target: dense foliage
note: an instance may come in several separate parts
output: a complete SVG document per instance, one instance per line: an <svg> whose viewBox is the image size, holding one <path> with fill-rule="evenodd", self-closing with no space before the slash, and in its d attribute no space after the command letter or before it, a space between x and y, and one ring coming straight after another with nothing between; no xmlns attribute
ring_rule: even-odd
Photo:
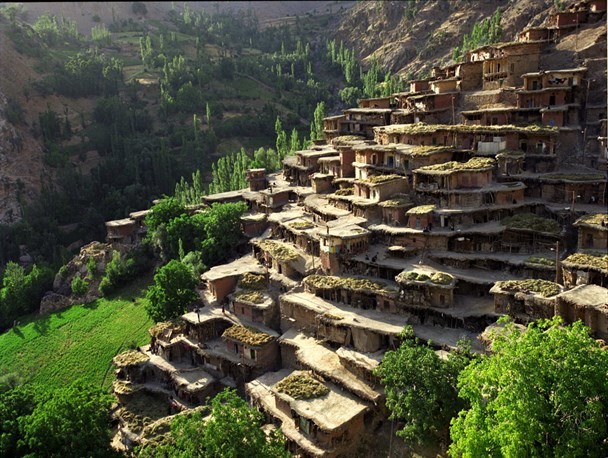
<svg viewBox="0 0 608 458"><path fill-rule="evenodd" d="M6 266L2 279L0 291L0 332L12 325L15 319L21 316L32 312L38 309L43 294L51 288L54 276L54 272L49 268L45 266L39 266L35 264L27 270L23 267L13 262L9 262Z"/></svg>
<svg viewBox="0 0 608 458"><path fill-rule="evenodd" d="M19 386L0 395L0 456L52 456L75 457L79 456L106 457L116 455L110 448L111 423L110 418L110 406L113 398L105 393L81 382L75 382L65 387L49 389L39 385L31 385Z"/></svg>
<svg viewBox="0 0 608 458"><path fill-rule="evenodd" d="M211 458L285 458L290 456L285 447L285 441L280 432L275 431L267 435L261 427L263 422L263 414L256 409L251 407L232 390L226 389L211 401L211 412L208 418L204 418L201 412L176 417L172 422L170 435L165 444L158 446L149 446L142 449L139 456L143 457L172 458L176 457Z"/></svg>
<svg viewBox="0 0 608 458"><path fill-rule="evenodd" d="M470 408L462 411L453 421L450 432L453 442L450 449L451 456L542 456L605 457L608 453L608 353L589 334L589 329L580 321L564 327L559 317L530 324L524 331L520 330L511 323L493 340L492 354L476 358L459 376L458 385L460 397L470 403Z"/></svg>
<svg viewBox="0 0 608 458"><path fill-rule="evenodd" d="M481 46L495 43L501 41L502 35L501 19L502 13L498 7L492 16L474 24L471 32L469 35L465 34L461 45L454 48L453 53L453 60L457 62L466 55L466 53Z"/></svg>
<svg viewBox="0 0 608 458"><path fill-rule="evenodd" d="M385 389L387 399L386 403L391 413L391 418L404 423L397 434L411 444L443 443L445 446L448 442L450 421L466 404L463 400L458 398L457 379L460 372L468 363L471 357L468 345L462 341L461 350L452 352L443 360L428 343L422 343L415 336L412 328L408 325L401 334L402 343L398 349L385 354L381 364L375 371Z"/></svg>
<svg viewBox="0 0 608 458"><path fill-rule="evenodd" d="M154 277L154 284L148 288L147 297L146 311L152 320L156 322L171 320L180 316L186 312L188 306L198 299L195 287L197 282L189 268L177 260L172 260L158 270Z"/></svg>

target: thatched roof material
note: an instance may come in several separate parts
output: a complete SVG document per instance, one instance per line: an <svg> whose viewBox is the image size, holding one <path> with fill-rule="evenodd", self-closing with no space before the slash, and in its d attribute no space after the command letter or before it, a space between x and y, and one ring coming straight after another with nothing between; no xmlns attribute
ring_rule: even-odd
<svg viewBox="0 0 608 458"><path fill-rule="evenodd" d="M543 297L551 297L557 295L562 291L562 287L558 284L550 281L539 279L528 279L526 280L512 280L496 282L495 286L505 291L514 292L519 292L528 294L539 295Z"/></svg>
<svg viewBox="0 0 608 458"><path fill-rule="evenodd" d="M309 372L300 372L298 373L294 373L274 385L274 387L277 391L288 395L295 399L309 399L321 397L327 395L330 390L322 383Z"/></svg>
<svg viewBox="0 0 608 458"><path fill-rule="evenodd" d="M270 342L274 339L272 335L256 330L258 329L238 325L234 325L224 331L223 337L241 342L251 346L262 346Z"/></svg>
<svg viewBox="0 0 608 458"><path fill-rule="evenodd" d="M118 367L122 367L133 366L145 363L150 359L148 355L136 350L129 350L125 352L117 355L113 359L113 363Z"/></svg>

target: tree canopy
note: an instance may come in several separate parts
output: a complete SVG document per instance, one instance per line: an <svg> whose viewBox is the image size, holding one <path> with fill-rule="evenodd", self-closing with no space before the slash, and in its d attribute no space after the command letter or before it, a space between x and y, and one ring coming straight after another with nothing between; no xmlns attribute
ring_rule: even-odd
<svg viewBox="0 0 608 458"><path fill-rule="evenodd" d="M446 359L442 359L434 350L429 343L423 343L415 336L411 326L407 326L401 334L402 342L397 350L387 352L375 372L380 378L386 393L386 404L391 412L391 418L402 421L404 426L396 433L410 443L419 445L439 441L447 445L450 421L465 405L464 401L457 396L457 379L459 372L470 362L469 346L463 341L461 350L450 353Z"/></svg>
<svg viewBox="0 0 608 458"><path fill-rule="evenodd" d="M493 342L493 353L474 360L460 375L458 380L459 396L470 403L470 408L462 411L453 421L450 431L453 442L449 451L452 456L541 456L604 457L608 455L608 352L589 335L589 329L580 321L564 327L560 318L532 323L523 332L509 322Z"/></svg>
<svg viewBox="0 0 608 458"><path fill-rule="evenodd" d="M154 284L149 287L147 293L146 313L156 322L164 321L172 319L182 315L187 310L187 306L199 298L195 291L196 281L188 267L179 261L175 260L171 260L168 264L160 268L154 277Z"/></svg>
<svg viewBox="0 0 608 458"><path fill-rule="evenodd" d="M290 456L285 447L285 440L281 433L277 431L271 433L267 436L261 427L263 423L263 414L254 408L248 406L246 402L236 394L235 390L227 389L211 400L211 413L206 419L200 410L192 414L176 416L171 425L171 431L165 443L157 447L151 446L143 448L139 456L149 456L171 458L175 457L210 458L281 458Z"/></svg>
<svg viewBox="0 0 608 458"><path fill-rule="evenodd" d="M76 382L66 387L50 390L44 387L31 385L19 386L0 395L0 456L97 457L113 456L110 446L111 427L110 408L112 397L100 390L80 382Z"/></svg>

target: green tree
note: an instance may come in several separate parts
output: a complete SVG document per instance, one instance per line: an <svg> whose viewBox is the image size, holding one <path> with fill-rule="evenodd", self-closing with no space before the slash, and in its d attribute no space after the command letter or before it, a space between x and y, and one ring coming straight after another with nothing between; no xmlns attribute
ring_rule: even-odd
<svg viewBox="0 0 608 458"><path fill-rule="evenodd" d="M608 353L589 334L589 329L580 321L564 327L561 317L550 320L540 320L521 330L509 322L492 342L492 353L475 360L460 374L458 382L460 396L471 403L470 409L461 411L458 417L453 420L450 432L453 442L449 451L452 456L539 456L604 457L608 455Z"/></svg>
<svg viewBox="0 0 608 458"><path fill-rule="evenodd" d="M210 458L215 457L219 458L228 456L238 458L262 457L267 458L289 456L285 448L284 440L280 434L274 434L267 437L261 427L263 420L263 414L256 409L249 407L245 401L238 396L234 390L226 389L212 400L212 412L211 417L205 425L204 433L205 456Z"/></svg>
<svg viewBox="0 0 608 458"><path fill-rule="evenodd" d="M173 219L181 215L186 213L186 207L176 199L171 197L167 197L162 199L151 208L145 219L145 224L147 227L149 232L154 231L162 224L166 225Z"/></svg>
<svg viewBox="0 0 608 458"><path fill-rule="evenodd" d="M82 456L93 457L101 457L114 456L110 449L111 427L110 407L113 401L112 397L99 389L92 387L81 382L75 382L69 386L48 392L43 388L38 388L37 402L30 415L19 417L19 428L29 456L72 457Z"/></svg>
<svg viewBox="0 0 608 458"><path fill-rule="evenodd" d="M157 322L173 319L180 316L186 312L188 305L197 300L199 295L195 292L196 280L188 267L179 261L175 260L171 260L168 264L160 268L154 277L154 284L148 288L147 295L146 311L150 318Z"/></svg>
<svg viewBox="0 0 608 458"><path fill-rule="evenodd" d="M386 404L391 412L391 418L404 422L403 428L396 433L408 442L417 445L440 441L446 446L448 442L450 420L465 406L464 401L458 398L457 387L457 376L470 360L470 353L468 344L462 341L459 349L450 353L447 359L440 358L429 343L422 343L415 336L411 326L406 326L400 336L403 341L397 350L387 352L375 372L379 376L386 393Z"/></svg>
<svg viewBox="0 0 608 458"><path fill-rule="evenodd" d="M313 118L310 128L310 136L311 140L316 140L324 138L323 127L323 119L325 116L325 103L322 101L317 104L317 105L314 111Z"/></svg>

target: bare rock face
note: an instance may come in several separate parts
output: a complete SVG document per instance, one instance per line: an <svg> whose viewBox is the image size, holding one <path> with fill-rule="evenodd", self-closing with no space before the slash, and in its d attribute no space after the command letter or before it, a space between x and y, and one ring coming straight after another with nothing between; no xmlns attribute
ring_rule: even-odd
<svg viewBox="0 0 608 458"><path fill-rule="evenodd" d="M48 292L41 300L40 308L39 312L41 315L53 312L54 311L64 309L72 305L72 300L68 297L64 295L53 292Z"/></svg>

